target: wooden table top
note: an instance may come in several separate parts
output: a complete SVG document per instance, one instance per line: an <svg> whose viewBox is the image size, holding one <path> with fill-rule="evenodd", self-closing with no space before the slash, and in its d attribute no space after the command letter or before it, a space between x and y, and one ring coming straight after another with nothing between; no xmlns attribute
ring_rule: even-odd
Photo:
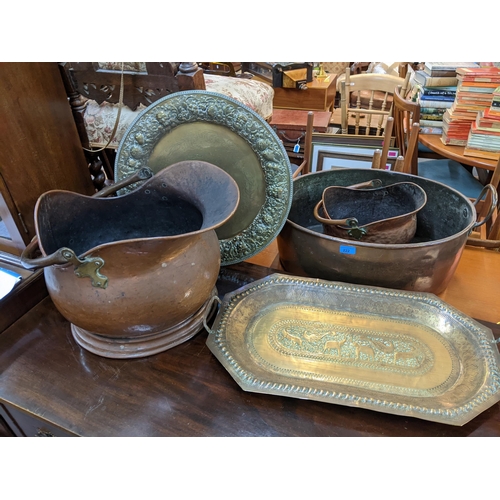
<svg viewBox="0 0 500 500"><path fill-rule="evenodd" d="M467 165L493 171L497 164L497 160L490 160L482 158L469 156L464 156L464 147L460 146L444 145L441 140L441 136L434 134L419 134L419 142L433 151L443 156Z"/></svg>
<svg viewBox="0 0 500 500"><path fill-rule="evenodd" d="M459 427L353 407L243 391L206 346L207 333L204 329L192 339L172 349L147 358L123 360L106 359L88 352L77 345L72 336L69 323L58 313L48 296L8 329L0 335L0 401L77 435L90 436L402 436L500 436L500 403L494 405L463 426ZM442 298L461 307L470 306L469 311L498 321L498 276L500 254L472 248L466 249L453 282ZM246 262L221 269L217 286L220 295L275 271L271 269ZM271 246L252 260L275 263L276 254ZM500 337L500 325L485 323L493 332L496 338ZM490 296L494 296L497 302L488 302ZM486 271L483 266L492 266Z"/></svg>

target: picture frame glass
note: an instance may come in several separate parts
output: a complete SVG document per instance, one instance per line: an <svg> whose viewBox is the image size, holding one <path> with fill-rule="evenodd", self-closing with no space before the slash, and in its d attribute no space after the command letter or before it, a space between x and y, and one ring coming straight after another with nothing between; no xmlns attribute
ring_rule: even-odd
<svg viewBox="0 0 500 500"><path fill-rule="evenodd" d="M329 143L312 143L310 163L310 171L313 172L335 168L371 168L373 157L376 150L381 150L383 145L381 140L379 145L364 146L338 143L339 144ZM391 170L399 154L398 148L390 147L388 151L388 158L385 167L386 170Z"/></svg>

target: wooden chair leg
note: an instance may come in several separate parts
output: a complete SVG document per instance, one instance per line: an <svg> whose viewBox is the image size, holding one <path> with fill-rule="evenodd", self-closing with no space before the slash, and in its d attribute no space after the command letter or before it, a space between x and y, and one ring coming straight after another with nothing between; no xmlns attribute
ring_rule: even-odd
<svg viewBox="0 0 500 500"><path fill-rule="evenodd" d="M381 167L379 168L385 169L386 163L387 165L388 152L392 135L393 125L394 119L391 117L387 117L384 133L384 138L382 152L380 160Z"/></svg>
<svg viewBox="0 0 500 500"><path fill-rule="evenodd" d="M95 189L99 191L103 188L106 180L106 176L103 169L103 163L101 159L98 154L87 151L84 151L88 164L89 172L91 176Z"/></svg>
<svg viewBox="0 0 500 500"><path fill-rule="evenodd" d="M398 172L404 172L404 157L400 155L397 158L393 168L393 171Z"/></svg>
<svg viewBox="0 0 500 500"><path fill-rule="evenodd" d="M418 137L420 128L419 123L416 122L412 124L412 127L406 150L405 160L403 169L404 173L410 173L408 174L418 175L418 171L414 171L418 168L418 163L413 161L416 154L416 150L418 146Z"/></svg>
<svg viewBox="0 0 500 500"><path fill-rule="evenodd" d="M381 167L381 160L382 152L380 149L376 149L378 150L375 150L373 156L371 169L380 169Z"/></svg>

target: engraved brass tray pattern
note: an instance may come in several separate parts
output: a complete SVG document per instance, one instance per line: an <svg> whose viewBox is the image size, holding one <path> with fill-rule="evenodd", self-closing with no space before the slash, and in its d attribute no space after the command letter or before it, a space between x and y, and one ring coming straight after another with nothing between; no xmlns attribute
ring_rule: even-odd
<svg viewBox="0 0 500 500"><path fill-rule="evenodd" d="M237 101L224 95L211 92L194 90L175 93L160 99L144 110L131 124L120 143L115 162L115 178L118 182L143 167L149 167L155 173L167 166L185 160L200 160L215 164L231 175L237 183L240 190L240 204L233 217L216 230L220 243L222 266L240 262L260 252L277 236L286 221L292 200L292 175L291 166L284 146L270 126L254 111ZM135 187L135 186L122 189L121 194ZM213 193L213 196L224 196L224 193Z"/></svg>
<svg viewBox="0 0 500 500"><path fill-rule="evenodd" d="M410 292L275 274L226 294L207 341L207 346L244 390L360 407L393 414L408 416L454 425L462 425L500 400L500 356L491 330L448 305L431 293Z"/></svg>

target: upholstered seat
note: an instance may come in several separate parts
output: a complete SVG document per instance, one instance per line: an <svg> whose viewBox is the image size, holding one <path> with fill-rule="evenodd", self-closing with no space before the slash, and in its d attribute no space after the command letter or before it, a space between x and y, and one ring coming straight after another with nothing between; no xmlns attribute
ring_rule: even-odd
<svg viewBox="0 0 500 500"><path fill-rule="evenodd" d="M252 79L231 78L231 77L216 75L204 75L206 90L208 91L220 93L239 101L257 113L268 122L271 119L273 110L274 89L269 85L263 82Z"/></svg>
<svg viewBox="0 0 500 500"><path fill-rule="evenodd" d="M272 117L274 90L271 86L257 80L234 78L217 75L204 75L206 90L222 94L237 100L254 111L267 121ZM96 148L106 146L115 125L119 105L106 102L99 104L93 100L88 100L85 107L83 118L90 146ZM117 149L124 134L133 121L146 106L141 103L135 111L124 105L121 111L120 121L115 135L108 148Z"/></svg>

